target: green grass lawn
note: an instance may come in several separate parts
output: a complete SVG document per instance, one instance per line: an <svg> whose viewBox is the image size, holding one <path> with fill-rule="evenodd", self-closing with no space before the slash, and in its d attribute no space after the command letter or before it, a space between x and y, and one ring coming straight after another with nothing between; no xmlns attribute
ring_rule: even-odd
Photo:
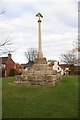
<svg viewBox="0 0 80 120"><path fill-rule="evenodd" d="M2 114L4 119L5 117L12 118L77 118L78 116L78 77L76 76L64 76L62 80L56 85L58 86L52 87L38 87L28 86L21 84L14 84L13 82L14 78L11 77L7 78L3 78L3 90L2 88L3 93L2 108Z"/></svg>

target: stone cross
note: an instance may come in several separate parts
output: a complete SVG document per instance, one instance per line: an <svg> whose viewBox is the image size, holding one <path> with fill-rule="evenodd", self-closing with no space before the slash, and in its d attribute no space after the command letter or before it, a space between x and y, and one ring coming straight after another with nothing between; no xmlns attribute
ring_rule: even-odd
<svg viewBox="0 0 80 120"><path fill-rule="evenodd" d="M38 24L38 40L39 38L38 43L38 57L41 58L43 57L42 52L42 47L41 34L41 22L40 18L42 17L42 18L44 17L40 14L42 13L39 13L35 16L39 17Z"/></svg>

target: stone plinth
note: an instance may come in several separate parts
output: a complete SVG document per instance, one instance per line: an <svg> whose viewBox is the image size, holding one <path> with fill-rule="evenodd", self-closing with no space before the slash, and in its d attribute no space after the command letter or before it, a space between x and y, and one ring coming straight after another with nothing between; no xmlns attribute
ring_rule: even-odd
<svg viewBox="0 0 80 120"><path fill-rule="evenodd" d="M28 80L30 81L31 85L38 85L42 86L51 85L55 85L55 83L56 77L54 80L54 73L56 76L56 72L51 69L53 68L51 68L46 64L35 64L30 68L28 68L27 75Z"/></svg>
<svg viewBox="0 0 80 120"><path fill-rule="evenodd" d="M45 63L47 62L45 58L41 59L38 59L38 57L35 61L34 65L33 66L28 68L26 74L22 74L22 75L16 77L16 83L26 83L27 85L40 86L55 86L57 82L61 79L61 75L57 74L57 73L55 70L54 72L51 66L50 68L48 64Z"/></svg>
<svg viewBox="0 0 80 120"><path fill-rule="evenodd" d="M40 58L38 57L34 60L34 64L47 64L47 61L45 57Z"/></svg>

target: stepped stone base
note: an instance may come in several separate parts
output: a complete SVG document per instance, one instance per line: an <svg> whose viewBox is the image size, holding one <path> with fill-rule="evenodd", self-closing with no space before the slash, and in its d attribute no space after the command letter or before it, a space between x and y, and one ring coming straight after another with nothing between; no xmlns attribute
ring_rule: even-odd
<svg viewBox="0 0 80 120"><path fill-rule="evenodd" d="M15 83L26 83L27 85L40 86L55 86L57 82L61 79L61 75L59 73L58 75L56 71L53 71L53 69L47 65L47 61L46 58L38 58L36 59L35 60L33 66L28 68L26 73L19 76L16 76L16 80Z"/></svg>
<svg viewBox="0 0 80 120"><path fill-rule="evenodd" d="M38 58L38 57L34 60L34 64L47 64L47 62L46 58L42 57L43 58Z"/></svg>

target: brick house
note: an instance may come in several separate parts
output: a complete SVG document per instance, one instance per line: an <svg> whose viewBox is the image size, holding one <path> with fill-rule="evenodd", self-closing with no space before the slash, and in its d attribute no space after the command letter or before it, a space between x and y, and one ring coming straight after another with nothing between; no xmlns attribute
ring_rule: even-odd
<svg viewBox="0 0 80 120"><path fill-rule="evenodd" d="M0 57L0 63L3 68L7 67L6 66L6 62L8 58L9 57Z"/></svg>
<svg viewBox="0 0 80 120"><path fill-rule="evenodd" d="M8 58L6 62L6 76L9 76L10 72L11 69L14 68L15 68L15 62L12 60L11 55L9 52L8 57Z"/></svg>
<svg viewBox="0 0 80 120"><path fill-rule="evenodd" d="M2 73L3 68L5 70L6 68L6 62L8 58L9 57L0 57L0 76L3 76ZM5 75L5 71L4 72L4 77Z"/></svg>
<svg viewBox="0 0 80 120"><path fill-rule="evenodd" d="M0 76L2 76L2 69L6 69L5 70L4 76L9 76L10 75L10 71L12 68L16 69L17 72L20 73L22 72L22 66L20 64L16 63L12 60L12 57L10 53L9 52L8 57L0 57Z"/></svg>
<svg viewBox="0 0 80 120"><path fill-rule="evenodd" d="M64 75L69 75L70 73L72 68L74 68L74 65L72 64L59 64L59 66L63 69L64 73Z"/></svg>

